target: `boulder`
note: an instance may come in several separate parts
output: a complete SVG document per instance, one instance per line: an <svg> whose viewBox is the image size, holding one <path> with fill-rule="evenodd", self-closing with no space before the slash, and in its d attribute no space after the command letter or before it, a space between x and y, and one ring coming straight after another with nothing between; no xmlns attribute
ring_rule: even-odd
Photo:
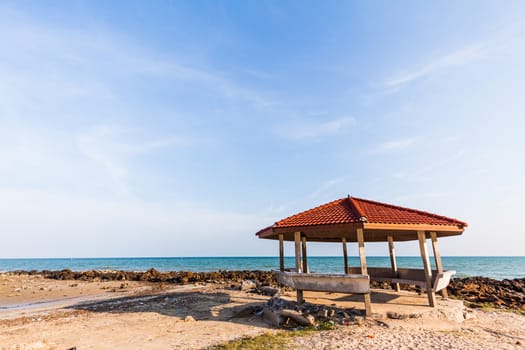
<svg viewBox="0 0 525 350"><path fill-rule="evenodd" d="M259 289L263 295L274 296L279 294L280 292L281 291L277 288L275 288L267 286L262 286L264 287L260 287Z"/></svg>
<svg viewBox="0 0 525 350"><path fill-rule="evenodd" d="M262 316L265 321L271 326L275 328L279 327L281 323L280 317L270 309L266 307L263 311L263 315Z"/></svg>

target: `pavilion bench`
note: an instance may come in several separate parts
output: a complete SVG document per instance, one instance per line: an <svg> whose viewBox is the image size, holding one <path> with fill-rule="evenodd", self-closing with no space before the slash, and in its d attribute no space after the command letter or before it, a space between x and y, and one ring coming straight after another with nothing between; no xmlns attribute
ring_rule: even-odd
<svg viewBox="0 0 525 350"><path fill-rule="evenodd" d="M370 295L370 279L369 275L357 274L331 274L309 273L281 271L273 271L276 280L282 284L296 289L297 293L297 301L299 305L303 300L303 291L335 292L353 294L360 294L364 296L365 312L367 316L372 314Z"/></svg>
<svg viewBox="0 0 525 350"><path fill-rule="evenodd" d="M278 282L298 290L332 292L336 292L352 294L366 294L370 293L370 280L368 275L356 274L331 274L309 273L289 272L273 271L275 277Z"/></svg>
<svg viewBox="0 0 525 350"><path fill-rule="evenodd" d="M397 275L395 275L391 268L369 267L367 269L371 281L389 282L393 284L397 283L401 284L414 285L419 286L423 291L427 290L425 271L421 269L398 268ZM451 278L457 271L452 270L444 271L438 274L437 270L432 270L432 276L431 283L433 292L437 292L447 287ZM361 269L357 267L350 267L347 271L351 274L360 273Z"/></svg>

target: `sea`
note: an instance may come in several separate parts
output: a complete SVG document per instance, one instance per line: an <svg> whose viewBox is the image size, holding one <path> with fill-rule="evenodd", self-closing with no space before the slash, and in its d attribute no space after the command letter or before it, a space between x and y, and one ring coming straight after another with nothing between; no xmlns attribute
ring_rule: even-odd
<svg viewBox="0 0 525 350"><path fill-rule="evenodd" d="M113 270L144 271L153 268L159 271L184 271L203 272L223 270L270 270L279 268L279 257L273 257L120 257L118 258L36 258L0 259L0 272L23 270L29 271L56 270L69 269L75 271L98 270ZM456 277L482 276L500 280L504 279L525 278L525 256L513 257L507 256L503 257L473 256L466 257L446 256L441 258L445 270L456 270ZM343 258L339 256L312 256L307 258L311 272L328 273L341 273L344 268ZM423 268L421 257L413 256L397 257L397 267L414 268ZM390 267L390 258L386 256L371 256L366 258L368 267ZM285 257L285 267L295 267L295 257ZM360 266L358 257L349 257L349 266ZM432 256L430 264L435 268Z"/></svg>

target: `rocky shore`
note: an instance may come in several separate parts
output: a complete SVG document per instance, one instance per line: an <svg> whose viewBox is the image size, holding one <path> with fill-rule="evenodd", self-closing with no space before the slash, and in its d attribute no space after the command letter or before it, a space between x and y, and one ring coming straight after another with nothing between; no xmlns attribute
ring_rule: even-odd
<svg viewBox="0 0 525 350"><path fill-rule="evenodd" d="M111 271L93 270L77 272L66 269L58 271L16 271L11 273L16 274L41 275L46 278L60 280L103 281L142 281L172 284L215 283L228 284L233 288L241 288L243 283L250 280L258 287L267 286L274 287L278 285L270 271L228 271L200 272L183 271L161 272L151 269L144 272L122 271ZM453 278L448 287L449 296L466 301L469 307L482 307L487 306L502 309L511 309L525 312L525 278L497 280L484 277L470 277L466 278ZM373 282L372 288L390 289L390 284ZM408 285L401 285L402 289L420 292L419 287Z"/></svg>

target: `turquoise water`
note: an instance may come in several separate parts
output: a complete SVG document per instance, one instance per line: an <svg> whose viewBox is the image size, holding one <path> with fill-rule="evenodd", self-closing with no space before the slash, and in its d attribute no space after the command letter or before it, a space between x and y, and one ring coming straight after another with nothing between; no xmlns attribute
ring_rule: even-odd
<svg viewBox="0 0 525 350"><path fill-rule="evenodd" d="M82 271L94 269L109 270L122 270L143 271L154 268L160 271L192 271L199 272L223 270L270 270L279 268L279 257L170 257L160 258L84 258L62 259L0 259L0 271L31 270L53 270L70 269L76 271ZM520 257L442 257L444 269L457 271L456 277L481 276L497 279L525 277L525 256ZM308 257L311 272L334 273L343 272L343 257ZM417 268L422 268L421 257L397 257L398 267ZM390 267L389 257L367 257L367 266L384 267ZM285 266L290 267L295 266L295 259L291 257L285 257ZM359 261L357 257L349 257L349 266L359 266Z"/></svg>

